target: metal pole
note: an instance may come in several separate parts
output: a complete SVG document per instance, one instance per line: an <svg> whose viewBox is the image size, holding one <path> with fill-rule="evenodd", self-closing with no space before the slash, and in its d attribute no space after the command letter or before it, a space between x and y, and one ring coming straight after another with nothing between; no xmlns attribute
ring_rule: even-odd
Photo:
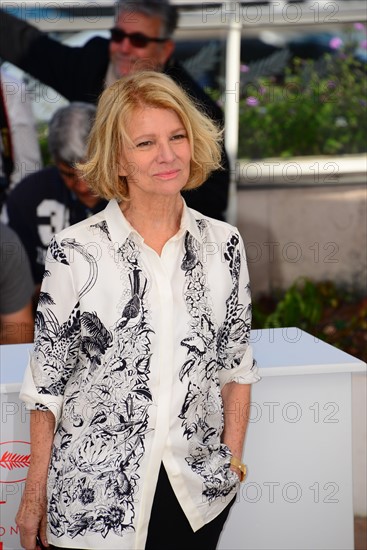
<svg viewBox="0 0 367 550"><path fill-rule="evenodd" d="M241 31L242 25L239 17L236 17L236 13L230 10L231 2L226 2L221 8L225 10L223 14L230 19L226 44L226 65L225 74L226 88L224 94L225 132L224 131L225 147L229 158L230 166L230 178L229 199L227 211L227 221L236 226L237 218L237 194L236 167L238 151L239 109L240 81L240 63L241 41ZM228 6L228 10L226 10L226 3Z"/></svg>

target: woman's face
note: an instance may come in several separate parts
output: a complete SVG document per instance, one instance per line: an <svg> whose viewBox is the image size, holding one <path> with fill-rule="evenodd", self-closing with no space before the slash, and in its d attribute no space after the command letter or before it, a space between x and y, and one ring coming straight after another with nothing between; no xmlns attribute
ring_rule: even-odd
<svg viewBox="0 0 367 550"><path fill-rule="evenodd" d="M127 128L127 133L133 143L125 146L121 162L120 176L126 176L129 192L129 196L131 200L137 199L142 200L160 196L164 197L177 196L188 181L190 173L191 150L189 140L184 125L178 116L173 110L160 108L145 107L134 110Z"/></svg>

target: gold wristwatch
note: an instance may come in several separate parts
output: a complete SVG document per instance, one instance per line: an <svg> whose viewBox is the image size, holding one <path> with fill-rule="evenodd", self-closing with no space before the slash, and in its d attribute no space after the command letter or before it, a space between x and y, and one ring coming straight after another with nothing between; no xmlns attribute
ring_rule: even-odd
<svg viewBox="0 0 367 550"><path fill-rule="evenodd" d="M240 481L241 483L245 480L247 471L246 465L243 463L237 458L232 456L230 462L231 465L239 469L241 474L240 477Z"/></svg>

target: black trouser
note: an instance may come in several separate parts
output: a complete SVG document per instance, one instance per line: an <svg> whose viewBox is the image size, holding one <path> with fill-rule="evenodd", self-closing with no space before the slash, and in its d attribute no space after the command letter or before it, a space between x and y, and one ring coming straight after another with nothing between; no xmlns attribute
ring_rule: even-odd
<svg viewBox="0 0 367 550"><path fill-rule="evenodd" d="M158 481L154 498L146 543L145 550L215 550L222 530L229 513L231 507L235 501L235 496L232 500L222 512L213 520L194 533L180 505L170 484L165 470L162 464L160 469ZM50 545L51 550L59 550L59 547ZM61 550L70 550L64 548Z"/></svg>
<svg viewBox="0 0 367 550"><path fill-rule="evenodd" d="M213 520L194 533L181 507L169 482L165 469L161 466L149 524L147 540L145 550L215 550L218 542L218 540L231 507L235 501L235 496L232 500L222 512Z"/></svg>

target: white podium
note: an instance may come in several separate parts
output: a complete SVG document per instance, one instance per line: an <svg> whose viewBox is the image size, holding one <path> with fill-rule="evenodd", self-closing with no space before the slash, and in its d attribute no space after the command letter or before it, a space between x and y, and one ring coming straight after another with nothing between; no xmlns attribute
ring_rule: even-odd
<svg viewBox="0 0 367 550"><path fill-rule="evenodd" d="M250 420L245 446L244 459L248 466L248 477L239 489L237 502L232 509L219 542L218 550L354 550L353 523L351 419L351 376L353 372L366 372L366 365L361 361L295 328L252 331L251 340L263 380L253 386ZM1 418L0 461L0 542L5 550L20 550L19 538L14 519L24 485L29 459L29 414L17 397L31 345L26 345L0 346Z"/></svg>
<svg viewBox="0 0 367 550"><path fill-rule="evenodd" d="M248 466L248 477L240 487L236 504L232 509L219 543L217 550L354 550L352 467L351 376L353 372L366 372L366 364L296 328L285 328L253 331L251 339L263 379L253 386L251 413L243 457Z"/></svg>

